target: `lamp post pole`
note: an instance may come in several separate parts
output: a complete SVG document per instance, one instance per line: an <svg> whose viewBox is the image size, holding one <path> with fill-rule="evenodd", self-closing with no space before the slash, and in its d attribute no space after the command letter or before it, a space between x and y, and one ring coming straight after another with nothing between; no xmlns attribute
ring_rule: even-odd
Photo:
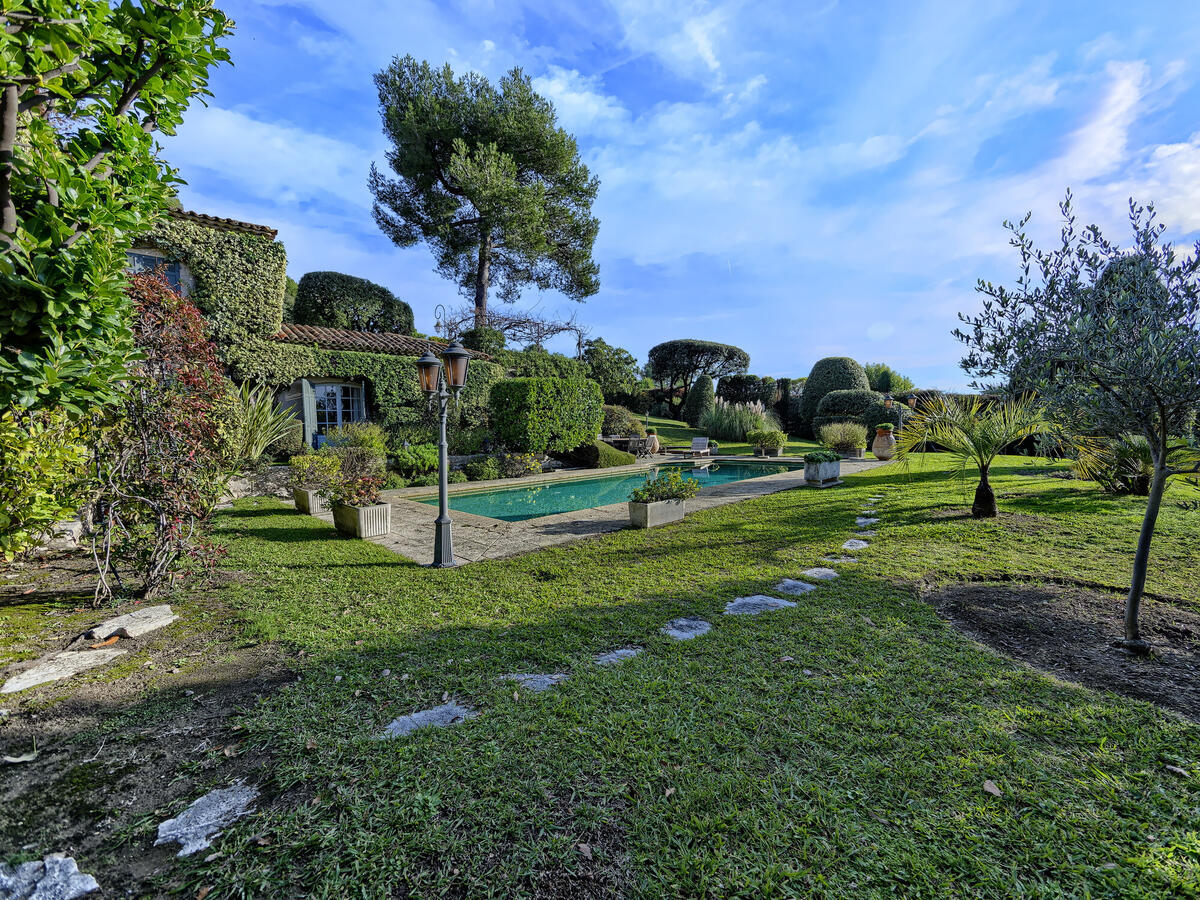
<svg viewBox="0 0 1200 900"><path fill-rule="evenodd" d="M436 395L439 406L439 514L435 522L435 537L433 567L438 568L452 567L456 565L453 552L452 523L448 509L448 454L447 425L448 407L451 394L443 378L439 377L439 389Z"/></svg>

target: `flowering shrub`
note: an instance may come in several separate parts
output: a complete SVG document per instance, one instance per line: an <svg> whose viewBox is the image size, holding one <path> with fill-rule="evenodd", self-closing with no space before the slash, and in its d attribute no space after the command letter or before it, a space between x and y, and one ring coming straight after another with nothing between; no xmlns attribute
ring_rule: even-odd
<svg viewBox="0 0 1200 900"><path fill-rule="evenodd" d="M141 578L143 595L149 599L165 593L173 583L178 562L184 555L210 562L216 549L201 537L200 529L227 484L229 448L221 436L218 409L229 395L213 345L205 338L205 323L197 309L155 274L132 275L127 289L133 308L132 332L141 358L132 363L117 412L97 421L93 453L99 489L94 511L94 551L98 565L97 602L124 590L123 566Z"/></svg>
<svg viewBox="0 0 1200 900"><path fill-rule="evenodd" d="M336 455L320 453L293 456L289 461L289 486L291 489L325 491L329 490L340 473L341 461Z"/></svg>
<svg viewBox="0 0 1200 900"><path fill-rule="evenodd" d="M542 470L542 463L539 455L531 453L510 453L504 455L500 461L500 468L501 476L507 478L514 478L534 474L540 474Z"/></svg>
<svg viewBox="0 0 1200 900"><path fill-rule="evenodd" d="M647 503L668 500L685 500L696 496L700 488L700 483L694 479L685 479L678 468L669 468L655 478L648 477L644 485L630 493L630 502Z"/></svg>
<svg viewBox="0 0 1200 900"><path fill-rule="evenodd" d="M372 450L364 447L345 446L334 451L339 463L339 471L325 491L328 497L336 503L349 506L370 506L380 502L380 492L386 473L384 457Z"/></svg>
<svg viewBox="0 0 1200 900"><path fill-rule="evenodd" d="M439 461L439 446L434 443L416 443L408 446L399 448L391 457L392 467L403 477L410 480L437 470Z"/></svg>

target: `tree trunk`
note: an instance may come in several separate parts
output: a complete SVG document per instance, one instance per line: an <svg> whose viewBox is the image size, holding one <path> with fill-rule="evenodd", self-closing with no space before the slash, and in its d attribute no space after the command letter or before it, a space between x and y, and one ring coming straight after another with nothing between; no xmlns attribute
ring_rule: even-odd
<svg viewBox="0 0 1200 900"><path fill-rule="evenodd" d="M6 85L0 93L0 244L13 245L17 228L17 214L12 192L12 178L17 126L17 116L20 97L17 85Z"/></svg>
<svg viewBox="0 0 1200 900"><path fill-rule="evenodd" d="M1155 467L1135 555L1130 589L1127 598L1124 622L1125 638L1120 644L1127 649L1142 653L1148 652L1151 646L1141 638L1139 622L1140 606L1146 580L1150 549L1168 476L1165 462L1160 462Z"/></svg>
<svg viewBox="0 0 1200 900"><path fill-rule="evenodd" d="M475 314L474 328L481 329L488 327L487 312L487 305L490 271L491 240L485 237L481 241L478 256L478 261L475 282L475 296L474 300Z"/></svg>
<svg viewBox="0 0 1200 900"><path fill-rule="evenodd" d="M989 482L989 467L982 467L980 471L980 481L976 489L974 501L972 508L972 516L978 518L992 518L997 517L998 511L995 494Z"/></svg>

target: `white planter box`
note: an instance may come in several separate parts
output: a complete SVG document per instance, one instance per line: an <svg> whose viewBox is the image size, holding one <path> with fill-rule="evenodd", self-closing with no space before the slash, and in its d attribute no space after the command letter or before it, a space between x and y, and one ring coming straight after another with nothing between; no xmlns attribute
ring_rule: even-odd
<svg viewBox="0 0 1200 900"><path fill-rule="evenodd" d="M805 479L807 483L816 484L823 484L835 482L840 479L840 461L819 463L805 463Z"/></svg>
<svg viewBox="0 0 1200 900"><path fill-rule="evenodd" d="M390 532L390 504L384 503L365 507L358 507L334 504L332 510L335 527L339 532L353 537L366 538L382 536Z"/></svg>
<svg viewBox="0 0 1200 900"><path fill-rule="evenodd" d="M630 524L635 528L651 528L677 521L682 520L686 512L686 500L665 500L648 503L629 502Z"/></svg>
<svg viewBox="0 0 1200 900"><path fill-rule="evenodd" d="M782 456L782 448L755 448L755 456L773 458Z"/></svg>
<svg viewBox="0 0 1200 900"><path fill-rule="evenodd" d="M845 459L865 459L865 448L858 448L848 451L844 451L841 456Z"/></svg>
<svg viewBox="0 0 1200 900"><path fill-rule="evenodd" d="M316 490L302 489L297 488L293 490L293 499L297 510L311 515L315 515L328 510L328 505Z"/></svg>

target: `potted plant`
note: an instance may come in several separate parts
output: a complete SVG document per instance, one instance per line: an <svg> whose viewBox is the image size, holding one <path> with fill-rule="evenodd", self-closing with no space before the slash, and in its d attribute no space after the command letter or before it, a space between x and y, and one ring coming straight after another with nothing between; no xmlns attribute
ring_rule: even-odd
<svg viewBox="0 0 1200 900"><path fill-rule="evenodd" d="M755 456L766 457L779 457L787 443L787 436L784 432L777 430L757 430L747 433L747 441L755 447Z"/></svg>
<svg viewBox="0 0 1200 900"><path fill-rule="evenodd" d="M661 447L657 434L657 429L654 427L646 428L646 435L649 440L649 451L652 455L658 453Z"/></svg>
<svg viewBox="0 0 1200 900"><path fill-rule="evenodd" d="M340 472L328 492L331 501L334 524L338 531L349 536L364 538L382 536L390 532L390 504L380 502L380 490L385 472L384 459L371 449L359 447L339 447Z"/></svg>
<svg viewBox="0 0 1200 900"><path fill-rule="evenodd" d="M678 468L670 468L654 478L648 477L644 485L631 493L629 503L630 522L633 528L649 528L681 520L686 512L686 500L696 495L700 487L699 482L692 479L684 479Z"/></svg>
<svg viewBox="0 0 1200 900"><path fill-rule="evenodd" d="M876 436L871 447L872 452L877 459L884 460L891 460L895 454L896 439L893 433L894 429L894 423L886 422L876 425Z"/></svg>
<svg viewBox="0 0 1200 900"><path fill-rule="evenodd" d="M313 515L326 511L327 507L323 495L330 489L340 470L340 460L332 454L305 454L291 457L289 461L289 473L288 484L292 491L293 499L297 510Z"/></svg>
<svg viewBox="0 0 1200 900"><path fill-rule="evenodd" d="M842 458L855 459L864 458L867 444L867 428L852 421L828 423L820 427L819 436L822 444L829 449L838 452Z"/></svg>
<svg viewBox="0 0 1200 900"><path fill-rule="evenodd" d="M832 450L818 450L806 454L804 458L805 466L804 470L806 483L810 485L825 486L840 483L840 454Z"/></svg>

